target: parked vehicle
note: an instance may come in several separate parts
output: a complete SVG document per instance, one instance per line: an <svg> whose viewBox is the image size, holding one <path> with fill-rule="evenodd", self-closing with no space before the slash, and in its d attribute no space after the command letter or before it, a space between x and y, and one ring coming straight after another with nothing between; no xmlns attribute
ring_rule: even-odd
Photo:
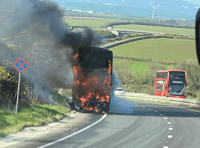
<svg viewBox="0 0 200 148"><path fill-rule="evenodd" d="M155 96L162 96L171 97L186 98L187 80L187 76L185 71L181 70L158 70L157 73L155 81Z"/></svg>
<svg viewBox="0 0 200 148"><path fill-rule="evenodd" d="M124 97L126 96L126 92L121 88L119 88L113 93L117 96Z"/></svg>

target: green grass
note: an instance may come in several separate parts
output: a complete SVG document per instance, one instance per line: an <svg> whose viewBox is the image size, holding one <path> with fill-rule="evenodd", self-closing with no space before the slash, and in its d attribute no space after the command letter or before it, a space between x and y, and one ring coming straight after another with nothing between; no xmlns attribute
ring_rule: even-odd
<svg viewBox="0 0 200 148"><path fill-rule="evenodd" d="M133 73L133 74L137 75L140 74L144 74L145 70L149 69L148 68L148 66L147 62L139 61L133 61L130 68Z"/></svg>
<svg viewBox="0 0 200 148"><path fill-rule="evenodd" d="M151 58L152 60L159 61L173 61L178 62L189 59L196 59L195 42L194 40L178 39L168 39L161 38L157 39L149 39L141 40L124 44L111 48L109 50L113 51L114 55L119 56L130 57L148 59L146 58Z"/></svg>
<svg viewBox="0 0 200 148"><path fill-rule="evenodd" d="M172 34L176 34L181 35L181 34L192 35L194 36L195 34L195 30L193 29L176 28L170 27L153 26L143 25L117 25L113 27L115 28L113 29L121 29L136 30L147 31L156 32L160 32Z"/></svg>
<svg viewBox="0 0 200 148"><path fill-rule="evenodd" d="M97 28L95 27L101 27L106 24L108 24L113 22L117 22L119 21L115 21L107 19L99 19L89 20L85 20L81 19L83 20L73 19L66 19L65 21L68 25L73 26L85 26Z"/></svg>
<svg viewBox="0 0 200 148"><path fill-rule="evenodd" d="M41 125L55 121L59 120L64 117L68 115L70 113L70 109L63 106L61 106L50 104L43 104L45 105L40 105L25 107L18 108L18 114L19 115L15 116L14 109L13 107L5 108L0 108L0 137L2 137L6 135L20 131L23 127L32 126L37 126Z"/></svg>
<svg viewBox="0 0 200 148"><path fill-rule="evenodd" d="M145 70L149 69L148 68L148 63L143 61L135 61L127 60L129 61L122 59L113 59L114 66L115 68L115 64L118 63L124 64L124 61L128 62L128 63L130 67L131 72L136 76L139 74L144 74Z"/></svg>

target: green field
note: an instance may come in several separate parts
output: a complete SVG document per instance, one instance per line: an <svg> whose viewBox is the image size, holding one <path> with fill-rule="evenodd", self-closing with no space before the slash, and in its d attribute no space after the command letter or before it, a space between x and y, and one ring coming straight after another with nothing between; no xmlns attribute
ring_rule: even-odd
<svg viewBox="0 0 200 148"><path fill-rule="evenodd" d="M144 75L145 71L148 70L148 63L143 61L131 61L130 64L130 69L132 73L136 76L138 76L138 74ZM167 64L163 64L163 66L167 69L175 70L175 67L173 65ZM123 59L114 59L113 61L114 65L118 62L121 63Z"/></svg>
<svg viewBox="0 0 200 148"><path fill-rule="evenodd" d="M146 31L157 32L167 33L172 34L176 34L180 35L182 34L189 35L193 35L194 37L195 33L195 30L193 29L176 28L170 27L153 26L144 25L118 25L114 26L114 29L121 29L136 30Z"/></svg>
<svg viewBox="0 0 200 148"><path fill-rule="evenodd" d="M139 74L144 74L145 70L149 69L148 68L148 63L147 63L143 61L132 61L128 60L128 61L130 68L130 69L133 73L133 74L137 76ZM123 63L124 61L124 59L114 59L113 61L114 65L113 63L114 66L114 68L116 63Z"/></svg>
<svg viewBox="0 0 200 148"><path fill-rule="evenodd" d="M109 49L117 56L130 57L141 58L145 59L150 58L153 60L158 61L178 62L189 59L196 59L195 41L193 40L179 39L165 39L162 38L158 39L147 39L133 42L121 45L111 48Z"/></svg>
<svg viewBox="0 0 200 148"><path fill-rule="evenodd" d="M149 69L148 68L148 64L146 62L140 61L133 61L130 68L132 72L136 75L140 74L144 74L145 70Z"/></svg>
<svg viewBox="0 0 200 148"><path fill-rule="evenodd" d="M117 20L115 21L108 19L101 19L87 20L81 19L83 20L79 19L81 20L75 19L66 19L65 22L66 23L70 25L71 26L85 26L97 28L95 27L101 27L106 24L108 24L114 22L118 22Z"/></svg>

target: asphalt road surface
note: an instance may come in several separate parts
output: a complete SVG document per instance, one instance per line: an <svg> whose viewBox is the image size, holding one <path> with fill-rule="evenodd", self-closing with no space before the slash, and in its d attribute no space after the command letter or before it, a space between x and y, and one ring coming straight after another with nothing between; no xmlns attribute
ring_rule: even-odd
<svg viewBox="0 0 200 148"><path fill-rule="evenodd" d="M200 148L200 113L190 110L178 107L159 104L134 101L122 99L118 99L111 102L112 104L109 112L105 118L97 124L73 136L67 138L58 142L53 142L56 140L60 138L50 140L38 139L31 144L30 147L36 147L59 148L126 148ZM89 122L83 124L83 126L72 131L68 132L68 134L72 134L100 119L104 115L92 114L92 117ZM46 147L45 145L52 142L54 143ZM88 113L78 113L81 115L84 115ZM61 138L67 136L63 134ZM23 146L27 148L27 145Z"/></svg>

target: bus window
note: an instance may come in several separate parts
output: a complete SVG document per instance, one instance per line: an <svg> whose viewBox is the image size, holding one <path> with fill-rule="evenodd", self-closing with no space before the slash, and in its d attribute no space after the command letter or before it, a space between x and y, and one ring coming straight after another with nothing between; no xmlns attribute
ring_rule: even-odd
<svg viewBox="0 0 200 148"><path fill-rule="evenodd" d="M167 78L168 77L168 73L164 72L157 72L156 78Z"/></svg>
<svg viewBox="0 0 200 148"><path fill-rule="evenodd" d="M157 92L162 92L163 91L162 88L163 88L162 85L157 85Z"/></svg>

